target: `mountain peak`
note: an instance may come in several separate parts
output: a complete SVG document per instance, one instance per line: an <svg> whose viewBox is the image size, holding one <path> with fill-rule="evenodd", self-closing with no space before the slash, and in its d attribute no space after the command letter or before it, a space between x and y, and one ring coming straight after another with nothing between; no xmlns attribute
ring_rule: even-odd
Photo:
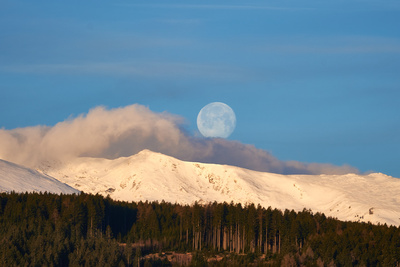
<svg viewBox="0 0 400 267"><path fill-rule="evenodd" d="M144 149L137 153L138 154L132 155L130 158L134 157L132 158L155 159L164 159L175 160L179 160L177 159L172 157L158 152L154 152L154 151L148 149Z"/></svg>
<svg viewBox="0 0 400 267"><path fill-rule="evenodd" d="M144 149L142 150L138 153L135 155L145 155L156 154L160 154L162 153L158 153L148 149Z"/></svg>

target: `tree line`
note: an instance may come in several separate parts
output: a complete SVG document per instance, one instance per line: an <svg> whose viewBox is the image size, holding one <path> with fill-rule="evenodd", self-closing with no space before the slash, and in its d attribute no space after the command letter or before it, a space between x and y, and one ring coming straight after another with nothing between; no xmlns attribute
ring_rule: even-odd
<svg viewBox="0 0 400 267"><path fill-rule="evenodd" d="M146 255L168 251L181 252L193 252L192 265L202 264L221 266L232 265L273 265L298 266L302 265L333 266L363 265L368 266L400 266L400 232L399 227L340 221L306 209L300 212L289 210L282 211L250 204L245 206L233 203L218 203L183 205L161 202L122 202L96 195L82 193L78 195L60 195L44 193L1 193L0 198L0 262L2 266L126 266L149 265L170 266L175 263L164 260L146 258ZM221 255L222 260L206 262L214 255Z"/></svg>

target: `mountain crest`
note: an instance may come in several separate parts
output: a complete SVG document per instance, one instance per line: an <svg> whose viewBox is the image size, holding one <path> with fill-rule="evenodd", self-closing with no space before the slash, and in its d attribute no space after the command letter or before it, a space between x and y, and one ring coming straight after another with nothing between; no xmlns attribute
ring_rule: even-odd
<svg viewBox="0 0 400 267"><path fill-rule="evenodd" d="M381 174L360 175L356 174L336 175L284 175L254 171L232 166L181 161L175 158L148 150L144 150L130 157L118 158L113 160L94 158L77 158L64 164L42 171L82 191L95 194L109 195L113 199L125 201L165 201L174 203L191 204L196 201L201 203L214 202L252 203L267 207L300 211L305 208L344 220L359 221L367 221L400 225L400 180L392 177Z"/></svg>

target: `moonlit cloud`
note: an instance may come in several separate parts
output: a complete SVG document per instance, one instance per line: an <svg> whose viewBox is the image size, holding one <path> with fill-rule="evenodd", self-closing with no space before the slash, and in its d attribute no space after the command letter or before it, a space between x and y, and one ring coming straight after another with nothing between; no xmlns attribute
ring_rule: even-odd
<svg viewBox="0 0 400 267"><path fill-rule="evenodd" d="M108 109L101 107L97 107L91 110L86 114L63 121L51 127L45 126L28 127L9 130L0 129L0 158L30 167L34 167L46 161L56 160L63 162L73 158L83 156L113 158L133 155L144 149L148 149L184 160L233 165L260 171L265 171L288 174L296 173L307 174L341 174L351 172L358 172L355 168L348 166L336 166L328 164L307 164L293 161L287 162L279 160L266 151L247 144L223 139L205 139L191 136L181 128L184 123L184 118L168 113L156 113L144 106L136 104L120 108Z"/></svg>

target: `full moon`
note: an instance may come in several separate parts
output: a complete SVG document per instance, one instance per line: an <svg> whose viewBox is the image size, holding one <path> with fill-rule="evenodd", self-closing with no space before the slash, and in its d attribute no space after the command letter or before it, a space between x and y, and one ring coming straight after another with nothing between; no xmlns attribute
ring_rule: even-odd
<svg viewBox="0 0 400 267"><path fill-rule="evenodd" d="M236 126L236 117L234 111L227 105L223 103L219 102L213 102L203 107L200 111L197 117L197 125L200 132L204 137L217 137L226 138L230 136L234 130Z"/></svg>

